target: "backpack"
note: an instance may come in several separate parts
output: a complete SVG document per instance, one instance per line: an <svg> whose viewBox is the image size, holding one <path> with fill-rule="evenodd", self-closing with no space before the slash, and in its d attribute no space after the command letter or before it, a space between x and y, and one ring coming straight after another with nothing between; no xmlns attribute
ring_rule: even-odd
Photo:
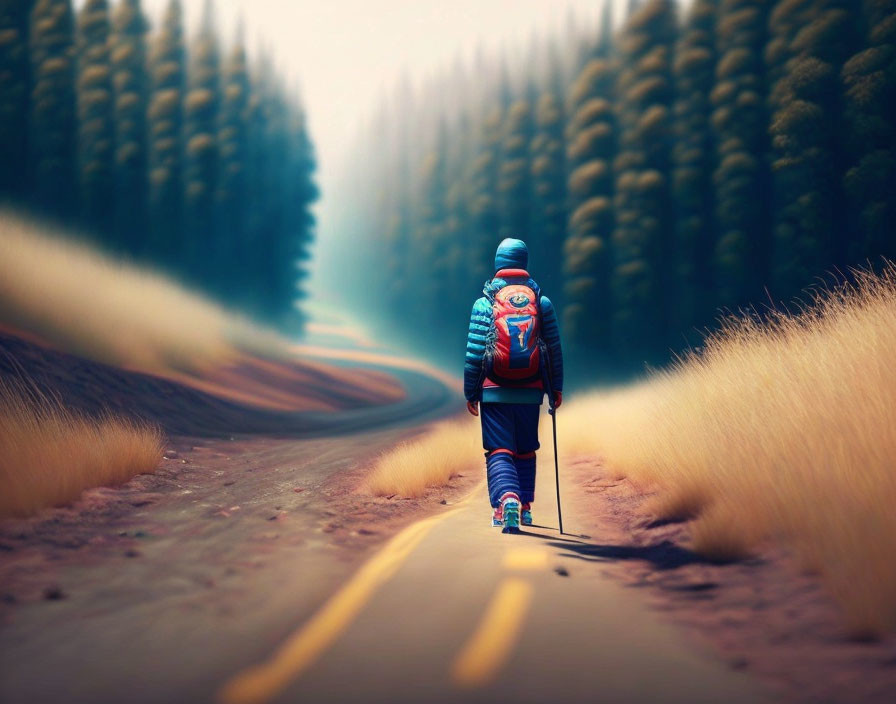
<svg viewBox="0 0 896 704"><path fill-rule="evenodd" d="M487 374L493 381L507 385L526 384L541 378L540 313L538 295L531 287L521 284L511 284L500 289L491 297L492 307L492 323L489 337Z"/></svg>

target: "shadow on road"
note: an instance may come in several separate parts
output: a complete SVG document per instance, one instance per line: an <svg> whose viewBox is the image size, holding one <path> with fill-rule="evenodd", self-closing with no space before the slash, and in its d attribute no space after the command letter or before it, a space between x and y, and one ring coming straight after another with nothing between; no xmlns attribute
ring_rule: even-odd
<svg viewBox="0 0 896 704"><path fill-rule="evenodd" d="M578 541L555 541L550 543L551 546L572 551L564 556L588 561L605 562L623 560L640 560L651 563L658 570L671 570L694 564L720 564L702 557L693 551L683 548L667 540L655 544L643 546L625 545L600 545L585 543Z"/></svg>
<svg viewBox="0 0 896 704"><path fill-rule="evenodd" d="M543 541L552 541L551 545L555 547L567 547L567 544L586 544L582 541L590 536L564 533L562 537L547 536L542 533L531 532L523 529L521 529L513 535L515 535L532 538L537 538ZM558 529L553 526L546 526L533 524L530 528L538 528L544 530L557 531Z"/></svg>

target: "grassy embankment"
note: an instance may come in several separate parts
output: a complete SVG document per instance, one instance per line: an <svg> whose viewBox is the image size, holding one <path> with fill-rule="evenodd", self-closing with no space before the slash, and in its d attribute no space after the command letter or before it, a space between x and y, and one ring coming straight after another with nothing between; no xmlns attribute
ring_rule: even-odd
<svg viewBox="0 0 896 704"><path fill-rule="evenodd" d="M73 502L86 487L121 484L135 475L154 471L161 459L163 447L161 432L156 428L113 417L96 420L85 419L66 410L58 399L42 397L24 384L4 380L0 383L0 517L25 516L47 506L54 506Z"/></svg>
<svg viewBox="0 0 896 704"><path fill-rule="evenodd" d="M180 286L165 276L106 256L42 224L0 210L0 323L38 336L59 349L97 361L142 372L166 375L175 372L201 372L227 363L245 353L288 356L288 342Z"/></svg>
<svg viewBox="0 0 896 704"><path fill-rule="evenodd" d="M155 375L235 403L277 411L326 411L398 400L404 394L400 385L383 371L336 366L297 355L294 343L192 292L166 276L102 254L86 244L72 240L71 233L0 208L0 331L64 352L129 371ZM85 392L83 373L76 381L62 368L53 370L63 380L58 397L38 399L25 370L4 381L0 397L0 515L26 514L45 506L72 501L83 488L122 481L157 465L159 433L117 417L93 422L70 413L60 399ZM102 395L102 382L98 380L89 393Z"/></svg>
<svg viewBox="0 0 896 704"><path fill-rule="evenodd" d="M31 333L61 349L113 365L154 373L182 370L198 371L223 360L232 353L231 337L249 338L246 325L159 276L107 258L84 245L69 241L51 228L10 213L0 212L0 322L11 330ZM44 507L71 503L87 487L119 484L139 473L153 472L161 459L163 438L158 428L112 416L94 420L70 412L60 398L41 394L24 375L0 380L0 517L28 515Z"/></svg>
<svg viewBox="0 0 896 704"><path fill-rule="evenodd" d="M328 409L336 403L386 401L401 394L397 383L379 373L345 370L296 358L291 342L191 292L165 276L109 257L69 238L70 234L32 219L0 209L0 330L82 357L132 371L162 376L235 401L280 409ZM23 371L0 381L0 515L25 515L46 506L72 502L84 488L122 482L137 473L151 471L158 463L161 440L158 431L112 416L95 422L71 413L61 399L82 392L83 378L60 390L58 397L42 397Z"/></svg>
<svg viewBox="0 0 896 704"><path fill-rule="evenodd" d="M725 560L749 554L770 538L790 545L802 567L819 574L843 608L849 627L859 635L896 630L896 362L896 270L879 277L863 276L858 286L823 294L797 315L781 315L766 325L747 319L731 320L722 332L710 338L699 356L691 356L635 386L588 394L562 409L557 419L565 455L600 457L611 473L660 490L649 507L657 518L690 518L694 549L705 556ZM434 434L379 461L372 484L379 493L416 493L422 483L436 483L479 460L472 450L451 453L457 460L426 467L431 476L411 482L392 468L404 466L398 459L415 453L421 458L454 446Z"/></svg>
<svg viewBox="0 0 896 704"><path fill-rule="evenodd" d="M437 423L420 437L401 443L378 457L374 468L367 482L368 489L376 495L384 496L395 494L411 497L421 497L428 487L445 485L452 478L461 473L471 471L482 464L483 458L480 434L472 416L468 416Z"/></svg>

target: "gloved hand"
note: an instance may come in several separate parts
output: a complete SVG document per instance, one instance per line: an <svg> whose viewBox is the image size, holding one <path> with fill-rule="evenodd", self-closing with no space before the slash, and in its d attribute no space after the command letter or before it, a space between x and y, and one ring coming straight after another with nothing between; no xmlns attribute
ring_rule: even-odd
<svg viewBox="0 0 896 704"><path fill-rule="evenodd" d="M466 405L468 412L474 416L479 416L478 406L478 402L472 401L468 401Z"/></svg>
<svg viewBox="0 0 896 704"><path fill-rule="evenodd" d="M554 391L554 402L553 407L558 408L562 405L562 391Z"/></svg>

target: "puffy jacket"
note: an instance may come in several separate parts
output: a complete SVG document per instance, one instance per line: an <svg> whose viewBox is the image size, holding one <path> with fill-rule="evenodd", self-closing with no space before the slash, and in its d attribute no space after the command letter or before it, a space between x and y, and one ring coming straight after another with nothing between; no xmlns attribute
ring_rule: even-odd
<svg viewBox="0 0 896 704"><path fill-rule="evenodd" d="M539 296L541 336L547 347L548 359L542 360L542 364L548 364L547 370L553 391L563 391L563 368L562 351L556 312L547 296L541 295L538 285L525 270L528 258L524 243L518 240L505 240L498 249L496 256L496 275L485 283L482 297L476 300L472 309L467 341L464 374L464 395L468 401L541 404L545 390L540 380L526 387L504 386L486 378L484 360L492 318L491 296L508 284L526 284Z"/></svg>

